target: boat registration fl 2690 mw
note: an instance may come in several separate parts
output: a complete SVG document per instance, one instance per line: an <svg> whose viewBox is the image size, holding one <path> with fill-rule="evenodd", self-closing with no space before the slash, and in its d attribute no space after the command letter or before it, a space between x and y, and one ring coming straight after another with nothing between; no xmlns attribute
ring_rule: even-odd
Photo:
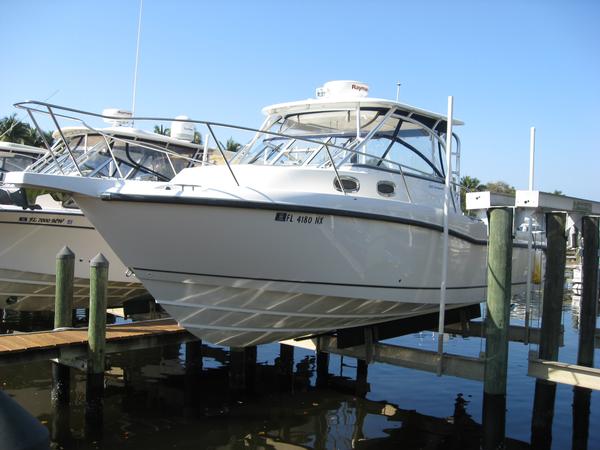
<svg viewBox="0 0 600 450"><path fill-rule="evenodd" d="M446 117L393 101L367 97L368 85L356 82L329 82L317 91L317 98L265 107L266 120L259 130L200 121L191 121L206 127L218 148L222 149L215 132L225 129L230 133L252 132L248 141L226 165L205 165L184 169L169 182L123 181L24 172L9 174L10 181L23 187L42 187L71 193L79 206L127 266L131 267L145 286L179 323L204 340L231 346L247 346L429 313L438 310L442 272ZM454 183L450 201L446 306L452 308L485 300L487 236L485 223L461 214L459 193ZM513 284L526 283L526 250L517 241L513 267ZM454 157L458 159L460 143L456 137Z"/></svg>

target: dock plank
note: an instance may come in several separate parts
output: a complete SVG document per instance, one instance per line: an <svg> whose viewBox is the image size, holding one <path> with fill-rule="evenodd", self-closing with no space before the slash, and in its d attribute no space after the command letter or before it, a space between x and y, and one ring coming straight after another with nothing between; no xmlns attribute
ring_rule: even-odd
<svg viewBox="0 0 600 450"><path fill-rule="evenodd" d="M28 333L19 333L0 336L0 358L5 355L10 354L85 344L87 343L87 328L80 328L76 329L61 329L49 331ZM170 318L156 321L148 321L107 326L106 331L106 342L125 340L153 336L188 333Z"/></svg>

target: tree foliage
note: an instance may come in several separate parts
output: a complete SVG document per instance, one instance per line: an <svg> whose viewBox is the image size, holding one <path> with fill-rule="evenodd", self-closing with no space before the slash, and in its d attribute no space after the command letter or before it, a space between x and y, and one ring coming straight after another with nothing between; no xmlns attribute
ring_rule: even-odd
<svg viewBox="0 0 600 450"><path fill-rule="evenodd" d="M507 194L514 194L516 190L515 191L515 187L514 187L503 181L497 181L493 182L490 182L485 185L484 190L496 193Z"/></svg>
<svg viewBox="0 0 600 450"><path fill-rule="evenodd" d="M0 141L11 142L19 144L22 144L39 147L44 147L44 142L36 128L31 126L27 123L17 119L16 114L9 116L7 116L0 120ZM51 145L53 140L51 132L43 132L47 142Z"/></svg>
<svg viewBox="0 0 600 450"><path fill-rule="evenodd" d="M203 142L201 133L195 130L193 139L192 141L194 144L201 145Z"/></svg>
<svg viewBox="0 0 600 450"><path fill-rule="evenodd" d="M170 136L170 128L166 127L165 127L161 124L159 125L155 125L154 128L154 133L162 135Z"/></svg>
<svg viewBox="0 0 600 450"><path fill-rule="evenodd" d="M232 152L236 152L240 149L241 145L240 143L236 142L233 138L229 138L226 143L225 148L225 150Z"/></svg>

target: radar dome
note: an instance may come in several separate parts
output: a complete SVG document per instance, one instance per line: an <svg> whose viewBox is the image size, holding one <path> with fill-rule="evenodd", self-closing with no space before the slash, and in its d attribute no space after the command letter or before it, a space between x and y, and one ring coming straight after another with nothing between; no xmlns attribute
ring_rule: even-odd
<svg viewBox="0 0 600 450"><path fill-rule="evenodd" d="M124 110L117 108L105 108L102 113L103 116L109 116L102 118L104 122L112 125L117 127L120 126L132 126L132 120L131 122L132 114L130 111Z"/></svg>
<svg viewBox="0 0 600 450"><path fill-rule="evenodd" d="M179 120L176 120L171 123L171 129L170 134L172 138L189 142L193 141L196 130L195 125L191 122L186 122L190 117L182 115L174 118Z"/></svg>
<svg viewBox="0 0 600 450"><path fill-rule="evenodd" d="M368 95L369 88L368 84L362 82L350 80L338 80L326 82L322 87L317 88L316 93L316 98L346 97L367 97Z"/></svg>

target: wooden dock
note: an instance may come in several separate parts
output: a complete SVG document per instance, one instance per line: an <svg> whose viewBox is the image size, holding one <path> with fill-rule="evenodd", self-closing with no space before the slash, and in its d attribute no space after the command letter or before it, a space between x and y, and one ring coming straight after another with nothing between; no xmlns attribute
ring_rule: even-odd
<svg viewBox="0 0 600 450"><path fill-rule="evenodd" d="M18 333L0 336L0 365L26 363L34 361L54 359L64 364L84 368L87 357L88 333L87 328L69 328L42 332L24 333ZM157 320L106 326L106 354L152 347L184 343L198 339L182 328L174 321L170 319Z"/></svg>

